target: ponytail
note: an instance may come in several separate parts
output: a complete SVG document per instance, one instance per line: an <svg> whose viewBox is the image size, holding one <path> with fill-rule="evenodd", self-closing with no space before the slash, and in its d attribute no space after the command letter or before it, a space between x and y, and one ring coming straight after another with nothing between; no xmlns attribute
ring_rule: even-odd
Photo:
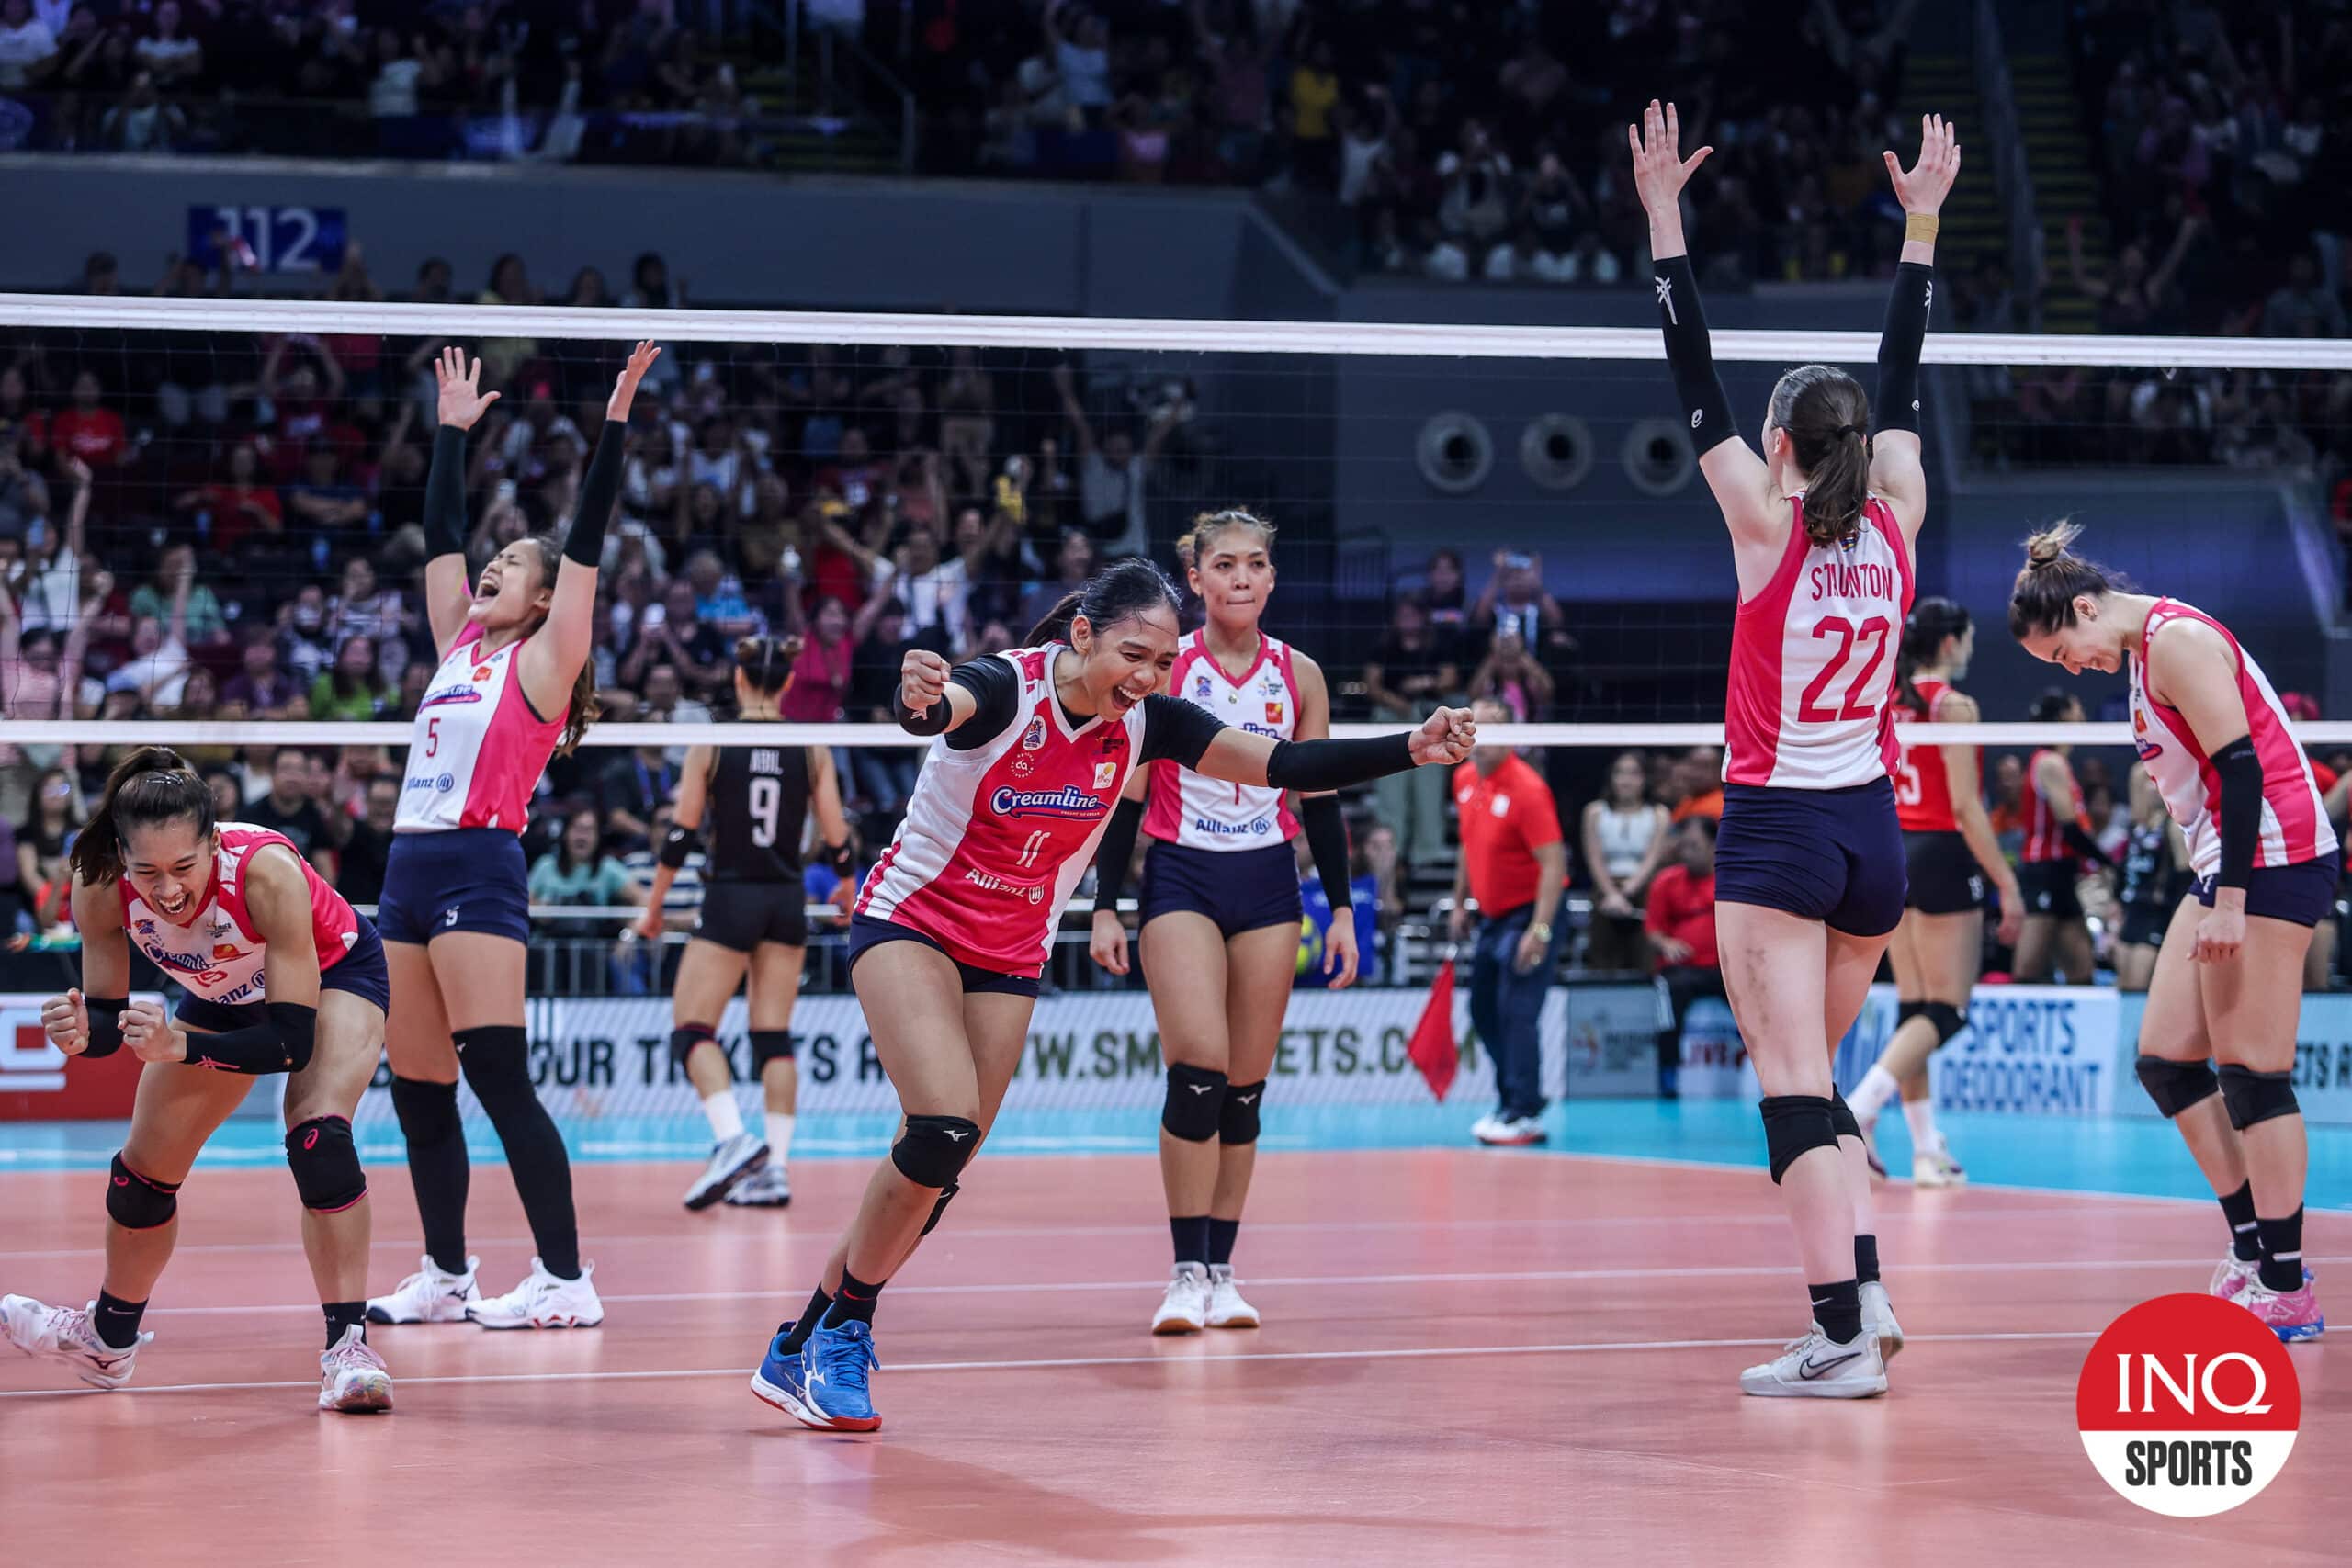
<svg viewBox="0 0 2352 1568"><path fill-rule="evenodd" d="M193 823L198 837L209 840L218 824L210 787L177 752L164 747L144 746L135 749L110 772L99 804L76 838L69 858L74 875L85 886L99 886L119 881L123 873L124 840L129 831L186 818Z"/></svg>
<svg viewBox="0 0 2352 1568"><path fill-rule="evenodd" d="M1846 372L1825 365L1808 365L1788 371L1776 386L1768 409L1770 423L1789 434L1794 460L1807 479L1803 514L1807 536L1815 544L1834 545L1853 536L1860 527L1868 495L1870 459L1868 441L1869 402L1860 384Z"/></svg>
<svg viewBox="0 0 2352 1568"><path fill-rule="evenodd" d="M2082 530L2064 520L2030 536L2025 543L2027 563L2015 579L2009 610L2009 628L2017 638L2059 631L2076 624L2075 601L2129 590L2129 581L2096 562L2072 552L2071 546Z"/></svg>
<svg viewBox="0 0 2352 1568"><path fill-rule="evenodd" d="M1927 717L1932 717L1915 683L1917 669L1936 661L1946 640L1965 635L1973 623L1966 609L1948 598L1929 597L1918 601L1905 623L1898 651L1896 675L1898 705Z"/></svg>
<svg viewBox="0 0 2352 1568"><path fill-rule="evenodd" d="M602 704L594 684L593 657L583 662L575 679L555 756L568 757L573 754L586 731L602 713ZM549 535L537 534L528 536L539 557L545 584L551 595L564 558L562 548Z"/></svg>

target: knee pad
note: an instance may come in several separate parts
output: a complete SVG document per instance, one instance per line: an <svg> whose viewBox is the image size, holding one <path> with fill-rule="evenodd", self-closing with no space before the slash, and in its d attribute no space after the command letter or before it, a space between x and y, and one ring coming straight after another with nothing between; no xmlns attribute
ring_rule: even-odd
<svg viewBox="0 0 2352 1568"><path fill-rule="evenodd" d="M154 1181L130 1168L119 1154L113 1158L106 1207L112 1221L126 1230L154 1229L171 1221L176 1211L176 1196L180 1184Z"/></svg>
<svg viewBox="0 0 2352 1568"><path fill-rule="evenodd" d="M2263 1073L2234 1064L2224 1064L2219 1070L2218 1082L2231 1124L2241 1132L2267 1120L2299 1113L2299 1104L2289 1072Z"/></svg>
<svg viewBox="0 0 2352 1568"><path fill-rule="evenodd" d="M367 1180L356 1148L349 1122L339 1115L311 1119L288 1130L285 1142L288 1163L302 1203L307 1210L322 1213L335 1213L353 1206L367 1195Z"/></svg>
<svg viewBox="0 0 2352 1568"><path fill-rule="evenodd" d="M1266 1082L1261 1080L1254 1084L1227 1086L1220 1112L1217 1131L1220 1141L1227 1145L1244 1145L1256 1143L1261 1134L1261 1116Z"/></svg>
<svg viewBox="0 0 2352 1568"><path fill-rule="evenodd" d="M904 1178L921 1187L945 1190L956 1187L957 1177L976 1151L980 1131L976 1122L961 1117L921 1115L907 1117L907 1129L891 1149L892 1163Z"/></svg>
<svg viewBox="0 0 2352 1568"><path fill-rule="evenodd" d="M406 1143L412 1146L432 1146L454 1138L462 1140L462 1124L458 1108L457 1086L394 1077L390 1088L390 1098Z"/></svg>
<svg viewBox="0 0 2352 1568"><path fill-rule="evenodd" d="M1834 1089L1829 1100L1829 1112L1834 1132L1840 1138L1847 1137L1860 1138L1862 1134L1859 1122L1841 1092Z"/></svg>
<svg viewBox="0 0 2352 1568"><path fill-rule="evenodd" d="M942 1190L920 1234L925 1237L937 1227L949 1202L961 1189L957 1181L952 1179Z"/></svg>
<svg viewBox="0 0 2352 1568"><path fill-rule="evenodd" d="M1920 1004L1920 1014L1928 1019L1936 1031L1939 1049L1968 1027L1967 1021L1961 1010L1946 1002L1936 1001Z"/></svg>
<svg viewBox="0 0 2352 1568"><path fill-rule="evenodd" d="M1897 1017L1897 1029L1915 1017L1921 1016L1930 1004L1921 1001L1902 1001L1898 1003Z"/></svg>
<svg viewBox="0 0 2352 1568"><path fill-rule="evenodd" d="M770 1031L753 1029L749 1033L753 1071L755 1077L763 1072L765 1066L773 1060L793 1061L797 1054L798 1036L789 1031L782 1030Z"/></svg>
<svg viewBox="0 0 2352 1568"><path fill-rule="evenodd" d="M2217 1092L2222 1087L2209 1061L2181 1062L2143 1054L2136 1059L2135 1073L2149 1096L2165 1118L2171 1119Z"/></svg>
<svg viewBox="0 0 2352 1568"><path fill-rule="evenodd" d="M526 1032L520 1026L488 1026L458 1032L455 1036L464 1079L492 1121L537 1102L528 1069Z"/></svg>
<svg viewBox="0 0 2352 1568"><path fill-rule="evenodd" d="M708 1025L693 1024L673 1029L669 1037L670 1051L674 1062L683 1069L695 1047L706 1041L716 1042L716 1031Z"/></svg>
<svg viewBox="0 0 2352 1568"><path fill-rule="evenodd" d="M1227 1075L1179 1063L1170 1065L1161 1126L1172 1136L1185 1142L1204 1143L1218 1136L1228 1086Z"/></svg>
<svg viewBox="0 0 2352 1568"><path fill-rule="evenodd" d="M1815 1147L1836 1148L1838 1135L1833 1120L1832 1101L1825 1097L1801 1096L1765 1097L1759 1103L1766 1134L1771 1178L1778 1185L1788 1168L1799 1157Z"/></svg>

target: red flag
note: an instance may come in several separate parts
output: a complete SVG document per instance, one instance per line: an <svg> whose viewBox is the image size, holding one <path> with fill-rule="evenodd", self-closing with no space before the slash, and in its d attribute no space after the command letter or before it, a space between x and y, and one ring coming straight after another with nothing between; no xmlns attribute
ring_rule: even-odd
<svg viewBox="0 0 2352 1568"><path fill-rule="evenodd" d="M1420 1071L1437 1100L1443 1101L1459 1065L1459 1047L1454 1033L1453 1011L1455 962L1450 957L1442 963L1431 986L1429 1001L1408 1042L1408 1056Z"/></svg>

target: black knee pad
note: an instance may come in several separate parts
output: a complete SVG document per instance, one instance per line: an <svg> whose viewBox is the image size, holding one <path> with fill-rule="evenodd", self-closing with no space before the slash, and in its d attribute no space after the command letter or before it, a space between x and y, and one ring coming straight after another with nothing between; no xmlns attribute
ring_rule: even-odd
<svg viewBox="0 0 2352 1568"><path fill-rule="evenodd" d="M169 1223L176 1213L176 1195L180 1184L153 1181L129 1168L119 1154L112 1160L106 1209L113 1221L126 1230L150 1230Z"/></svg>
<svg viewBox="0 0 2352 1568"><path fill-rule="evenodd" d="M462 1139L462 1125L458 1107L457 1086L393 1077L390 1094L405 1140L410 1145L436 1145L453 1138Z"/></svg>
<svg viewBox="0 0 2352 1568"><path fill-rule="evenodd" d="M2241 1131L2278 1117L2299 1113L2300 1109L2290 1072L2263 1073L2234 1064L2224 1064L2218 1072L2219 1088L2232 1125Z"/></svg>
<svg viewBox="0 0 2352 1568"><path fill-rule="evenodd" d="M1902 1001L1898 1003L1897 1019L1897 1028L1913 1018L1922 1015L1930 1004L1920 1001Z"/></svg>
<svg viewBox="0 0 2352 1568"><path fill-rule="evenodd" d="M937 1227L949 1202L960 1190L959 1182L952 1180L942 1190L920 1234L926 1236Z"/></svg>
<svg viewBox="0 0 2352 1568"><path fill-rule="evenodd" d="M288 1166L304 1208L320 1213L333 1213L352 1207L368 1194L367 1179L356 1149L349 1122L339 1115L311 1119L288 1130L285 1141Z"/></svg>
<svg viewBox="0 0 2352 1568"><path fill-rule="evenodd" d="M1765 1097L1759 1103L1767 1138L1771 1178L1778 1185L1789 1166L1806 1152L1818 1147L1836 1148L1838 1135L1833 1119L1832 1101L1826 1097L1800 1096Z"/></svg>
<svg viewBox="0 0 2352 1568"><path fill-rule="evenodd" d="M975 1153L980 1131L976 1122L960 1117L921 1115L907 1117L907 1129L891 1149L892 1163L906 1179L918 1186L944 1190L956 1187L956 1178Z"/></svg>
<svg viewBox="0 0 2352 1568"><path fill-rule="evenodd" d="M674 1062L683 1068L695 1047L706 1041L716 1042L716 1030L707 1025L691 1024L673 1029L669 1037L670 1051Z"/></svg>
<svg viewBox="0 0 2352 1568"><path fill-rule="evenodd" d="M493 1122L516 1111L526 1111L537 1106L536 1091L530 1077L526 1031L520 1026L485 1026L455 1033L464 1079Z"/></svg>
<svg viewBox="0 0 2352 1568"><path fill-rule="evenodd" d="M2135 1063L2136 1075L2160 1112L2169 1120L2217 1092L2222 1087L2208 1061L2183 1062L2141 1054Z"/></svg>
<svg viewBox="0 0 2352 1568"><path fill-rule="evenodd" d="M1203 1143L1217 1138L1228 1089L1227 1075L1179 1063L1170 1065L1162 1126L1170 1135L1185 1142Z"/></svg>
<svg viewBox="0 0 2352 1568"><path fill-rule="evenodd" d="M1834 1089L1829 1100L1829 1110L1833 1129L1838 1137L1860 1138L1862 1134L1858 1120L1840 1092Z"/></svg>
<svg viewBox="0 0 2352 1568"><path fill-rule="evenodd" d="M1940 1048L1968 1027L1967 1020L1962 1010L1950 1003L1936 1001L1920 1004L1920 1013L1930 1021L1938 1037L1937 1048Z"/></svg>
<svg viewBox="0 0 2352 1568"><path fill-rule="evenodd" d="M1220 1112L1217 1133L1222 1143L1228 1145L1244 1145L1253 1144L1260 1138L1262 1103L1267 1084L1264 1079L1253 1084L1227 1086Z"/></svg>
<svg viewBox="0 0 2352 1568"><path fill-rule="evenodd" d="M771 1061L793 1061L797 1054L798 1036L789 1030L754 1030L749 1035L754 1077L762 1073Z"/></svg>

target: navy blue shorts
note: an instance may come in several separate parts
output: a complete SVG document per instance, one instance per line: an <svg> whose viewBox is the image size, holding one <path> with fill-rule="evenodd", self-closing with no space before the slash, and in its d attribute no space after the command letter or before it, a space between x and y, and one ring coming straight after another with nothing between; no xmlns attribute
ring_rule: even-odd
<svg viewBox="0 0 2352 1568"><path fill-rule="evenodd" d="M1892 932L1902 919L1907 893L1906 857L1891 782L1883 777L1865 784L1833 790L1812 790L1726 784L1716 854L1717 901L1759 905L1822 922L1846 934L1872 939Z"/></svg>
<svg viewBox="0 0 2352 1568"><path fill-rule="evenodd" d="M390 852L376 919L385 941L422 945L435 936L456 931L471 931L508 937L527 946L530 939L526 858L518 835L502 829L479 828L395 835Z"/></svg>
<svg viewBox="0 0 2352 1568"><path fill-rule="evenodd" d="M320 974L320 992L345 990L389 1012L389 975L384 947L377 928L363 915L358 915L356 940L341 960ZM226 1005L190 994L184 996L173 1012L179 1024L214 1033L268 1022L266 1001Z"/></svg>
<svg viewBox="0 0 2352 1568"><path fill-rule="evenodd" d="M1041 989L1039 976L1006 974L974 966L955 958L937 940L910 927L865 915L853 915L850 936L850 965L853 972L859 960L873 948L892 942L915 942L936 951L955 964L965 994L1003 994L1036 998Z"/></svg>
<svg viewBox="0 0 2352 1568"><path fill-rule="evenodd" d="M2320 859L2282 866L2253 869L2246 891L2245 915L2285 921L2310 929L2335 916L2337 886L2341 874L2341 852L2333 851ZM2210 908L2215 902L2215 877L2198 878L2192 891L2199 903Z"/></svg>
<svg viewBox="0 0 2352 1568"><path fill-rule="evenodd" d="M1146 926L1160 915L1182 911L1197 912L1216 923L1223 938L1274 925L1297 929L1304 914L1295 853L1287 842L1244 851L1217 852L1154 840L1147 852L1140 898L1140 922Z"/></svg>

